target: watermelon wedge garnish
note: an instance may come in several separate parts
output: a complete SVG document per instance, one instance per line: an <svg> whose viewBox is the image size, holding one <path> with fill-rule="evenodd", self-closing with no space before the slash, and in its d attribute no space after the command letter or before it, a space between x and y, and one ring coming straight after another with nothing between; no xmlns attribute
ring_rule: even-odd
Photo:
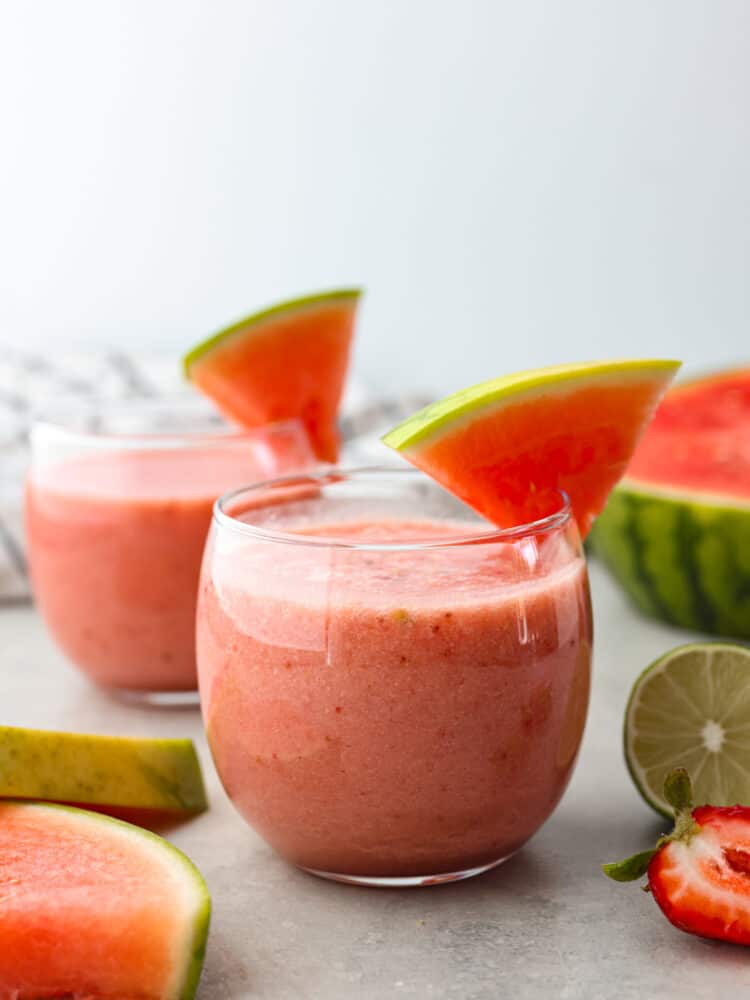
<svg viewBox="0 0 750 1000"><path fill-rule="evenodd" d="M0 997L49 998L77 997L101 1000L191 1000L195 994L204 958L210 915L210 897L202 876L188 858L162 838L119 820L82 810L39 803L0 803Z"/></svg>
<svg viewBox="0 0 750 1000"><path fill-rule="evenodd" d="M387 434L382 440L458 497L501 528L532 522L550 513L559 504L558 490L567 493L581 533L584 537L625 468L660 399L680 364L669 360L624 360L563 365L518 373L473 386L426 407Z"/></svg>
<svg viewBox="0 0 750 1000"><path fill-rule="evenodd" d="M336 462L339 449L337 415L346 377L356 312L362 291L350 288L320 293L284 302L250 316L219 332L190 351L184 359L184 369L191 382L215 403L226 417L246 428L287 419L300 418L306 425L315 454L323 462Z"/></svg>

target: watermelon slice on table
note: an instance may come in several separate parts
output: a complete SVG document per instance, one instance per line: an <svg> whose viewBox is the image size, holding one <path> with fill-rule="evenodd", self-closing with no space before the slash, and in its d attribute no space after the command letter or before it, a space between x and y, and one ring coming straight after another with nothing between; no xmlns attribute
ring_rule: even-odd
<svg viewBox="0 0 750 1000"><path fill-rule="evenodd" d="M679 384L669 391L592 534L592 546L642 612L689 629L740 638L750 638L750 369L744 367Z"/></svg>
<svg viewBox="0 0 750 1000"><path fill-rule="evenodd" d="M558 490L566 492L584 538L624 470L665 389L678 368L680 362L659 360L625 360L562 365L506 376L460 391L420 411L386 435L383 441L484 516L503 528L531 522L550 513L556 507Z"/></svg>
<svg viewBox="0 0 750 1000"><path fill-rule="evenodd" d="M0 997L45 999L75 997L99 1000L192 1000L202 968L210 917L210 898L204 880L193 864L179 851L160 837L132 825L87 811L39 803L0 803Z"/></svg>
<svg viewBox="0 0 750 1000"><path fill-rule="evenodd" d="M346 377L357 308L361 295L360 289L339 289L284 302L250 316L219 332L190 351L184 359L184 369L191 382L215 403L226 417L245 427L252 427L285 419L300 418L307 428L316 456L323 462L336 462L339 449L337 415Z"/></svg>
<svg viewBox="0 0 750 1000"><path fill-rule="evenodd" d="M207 805L200 764L192 741L188 739L151 739L59 732L0 726L0 799L29 799L79 805L146 825L174 821L205 810Z"/></svg>

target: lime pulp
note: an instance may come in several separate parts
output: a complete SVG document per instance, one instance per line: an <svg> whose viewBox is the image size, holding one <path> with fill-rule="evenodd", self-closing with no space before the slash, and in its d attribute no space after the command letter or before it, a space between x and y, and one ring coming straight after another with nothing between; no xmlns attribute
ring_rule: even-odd
<svg viewBox="0 0 750 1000"><path fill-rule="evenodd" d="M625 714L624 743L626 762L639 792L652 807L665 816L673 812L663 797L664 778L674 767L686 767L692 780L695 802L716 805L750 804L750 649L735 644L717 643L698 643L678 647L658 659L644 671L634 684Z"/></svg>

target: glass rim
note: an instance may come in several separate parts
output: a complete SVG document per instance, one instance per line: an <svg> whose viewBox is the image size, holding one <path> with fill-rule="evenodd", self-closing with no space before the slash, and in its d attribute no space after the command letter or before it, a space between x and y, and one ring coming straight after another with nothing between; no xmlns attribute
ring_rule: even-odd
<svg viewBox="0 0 750 1000"><path fill-rule="evenodd" d="M560 505L551 513L533 521L505 528L496 527L489 522L474 531L469 530L432 540L404 540L397 542L358 542L330 535L309 536L267 528L242 521L226 510L227 506L243 496L267 491L293 487L333 485L348 479L381 476L401 476L433 483L439 490L443 487L420 470L412 467L366 466L343 468L332 466L322 470L297 473L233 489L221 495L213 504L212 520L220 528L229 530L244 536L274 543L320 548L389 552L428 550L514 541L547 533L570 522L573 516L570 500L565 490L557 489L553 491Z"/></svg>
<svg viewBox="0 0 750 1000"><path fill-rule="evenodd" d="M158 450L198 447L214 443L231 444L251 440L269 429L282 432L296 428L304 428L303 422L297 418L280 419L249 428L230 423L209 401L198 396L185 394L109 398L87 397L62 397L31 414L30 436L33 449L35 438L43 436L73 445L129 449ZM74 420L99 411L104 416L115 413L169 416L173 412L177 421L186 415L195 414L196 422L204 421L203 427L124 431L101 430L75 426Z"/></svg>
<svg viewBox="0 0 750 1000"><path fill-rule="evenodd" d="M178 388L146 394L142 392L119 395L99 395L89 392L62 391L56 394L49 400L32 408L31 415L34 420L48 420L53 423L61 423L54 418L59 414L79 414L95 408L105 411L114 411L122 409L132 409L155 410L163 407L203 409L219 416L219 412L207 397L189 388L183 390Z"/></svg>

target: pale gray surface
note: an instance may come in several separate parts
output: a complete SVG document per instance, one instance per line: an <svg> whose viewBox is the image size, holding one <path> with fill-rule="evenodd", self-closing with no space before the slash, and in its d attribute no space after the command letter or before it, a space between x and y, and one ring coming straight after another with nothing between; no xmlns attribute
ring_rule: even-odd
<svg viewBox="0 0 750 1000"><path fill-rule="evenodd" d="M52 647L34 611L24 608L0 610L0 653L3 671L2 723L149 735L192 735L198 743L209 785L212 810L175 832L171 838L194 859L207 877L214 899L214 920L199 1000L307 1000L377 1000L402 997L489 1000L500 998L593 1000L691 997L695 1000L744 995L750 988L750 965L743 949L693 939L671 928L637 886L616 886L599 874L598 865L649 845L661 825L633 791L621 758L620 722L630 681L655 656L689 636L636 618L599 566L592 567L597 633L593 703L580 763L568 793L554 817L527 848L501 868L469 883L418 890L366 890L326 883L287 867L239 820L217 783L196 713L133 709L114 703L79 679Z"/></svg>

